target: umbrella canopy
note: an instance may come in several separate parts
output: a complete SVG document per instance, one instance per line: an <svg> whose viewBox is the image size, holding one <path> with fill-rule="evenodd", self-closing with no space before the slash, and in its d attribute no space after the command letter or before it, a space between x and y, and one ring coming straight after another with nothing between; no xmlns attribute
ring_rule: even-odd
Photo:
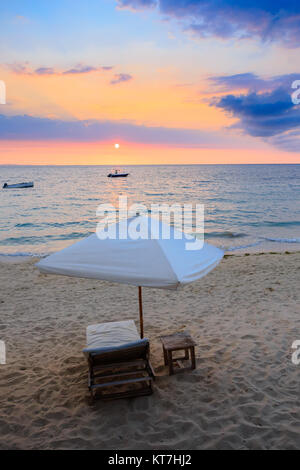
<svg viewBox="0 0 300 470"><path fill-rule="evenodd" d="M204 243L202 248L198 250L186 250L186 243L192 241L185 239L182 233L157 220L155 227L155 234L159 233L159 238L154 239L153 228L150 217L139 216L133 219L136 226L147 227L146 238L133 239L129 237L120 240L120 226L125 221L117 223L115 227L116 239L100 237L95 234L89 236L64 249L45 258L38 262L37 266L41 272L45 273L97 279L139 286L139 294L141 329L142 331L142 311L141 286L156 288L175 289L182 285L192 282L204 276L218 264L223 256L223 251L209 244ZM161 234L170 232L170 239L164 239ZM132 219L128 219L126 222L128 227Z"/></svg>

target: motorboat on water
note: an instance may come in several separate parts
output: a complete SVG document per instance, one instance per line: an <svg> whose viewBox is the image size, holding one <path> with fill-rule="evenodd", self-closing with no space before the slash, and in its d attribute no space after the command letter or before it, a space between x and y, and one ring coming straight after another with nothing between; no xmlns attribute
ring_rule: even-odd
<svg viewBox="0 0 300 470"><path fill-rule="evenodd" d="M119 170L114 170L114 173L110 173L106 176L111 178L116 177L126 177L130 174L128 173L120 173Z"/></svg>
<svg viewBox="0 0 300 470"><path fill-rule="evenodd" d="M34 187L34 183L32 182L21 182L23 183L11 184L4 183L3 188L3 189L18 188L30 188Z"/></svg>

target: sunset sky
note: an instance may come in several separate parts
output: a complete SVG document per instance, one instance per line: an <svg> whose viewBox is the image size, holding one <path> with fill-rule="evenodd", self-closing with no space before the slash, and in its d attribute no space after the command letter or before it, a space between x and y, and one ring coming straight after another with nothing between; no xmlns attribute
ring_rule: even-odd
<svg viewBox="0 0 300 470"><path fill-rule="evenodd" d="M13 0L1 3L0 26L0 79L6 83L6 104L0 104L0 164L114 164L211 163L300 163L300 105L294 105L291 98L293 80L300 80L299 54L300 40L300 3L295 1L171 0L56 0L49 1L29 0Z"/></svg>

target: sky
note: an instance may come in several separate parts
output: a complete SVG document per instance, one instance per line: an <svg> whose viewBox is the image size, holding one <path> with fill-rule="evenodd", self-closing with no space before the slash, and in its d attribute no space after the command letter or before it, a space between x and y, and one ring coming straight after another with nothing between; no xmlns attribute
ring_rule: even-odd
<svg viewBox="0 0 300 470"><path fill-rule="evenodd" d="M90 164L127 165L131 164L300 163L300 105L291 98L300 86L299 50L300 46L300 3L295 1L244 0L93 0L12 0L1 4L0 27L0 84L6 84L5 104L0 104L0 164Z"/></svg>

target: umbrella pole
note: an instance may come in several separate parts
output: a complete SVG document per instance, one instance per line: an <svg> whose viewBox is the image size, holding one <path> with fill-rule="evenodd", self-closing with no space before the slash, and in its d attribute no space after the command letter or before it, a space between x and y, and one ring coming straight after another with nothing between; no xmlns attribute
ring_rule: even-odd
<svg viewBox="0 0 300 470"><path fill-rule="evenodd" d="M142 297L142 287L140 286L138 287L139 291L139 307L140 325L140 335L142 339L144 336L143 319L143 314Z"/></svg>

